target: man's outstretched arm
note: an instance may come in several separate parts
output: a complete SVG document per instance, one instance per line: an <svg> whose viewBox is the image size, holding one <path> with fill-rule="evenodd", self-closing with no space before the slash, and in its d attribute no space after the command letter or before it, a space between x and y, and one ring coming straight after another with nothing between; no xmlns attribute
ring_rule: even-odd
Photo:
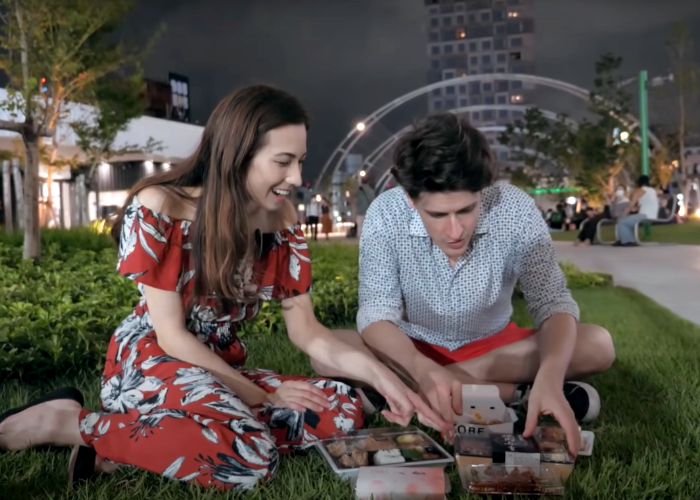
<svg viewBox="0 0 700 500"><path fill-rule="evenodd" d="M516 248L517 274L532 318L538 330L540 366L535 379L529 403L525 434L530 435L534 430L539 414L552 414L565 429L571 449L578 449L580 437L573 413L562 392L566 372L570 364L577 338L577 322L579 318L579 308L567 286L566 278L558 263L554 246L546 224L536 211L535 202L530 199L522 218L526 227L515 236L519 239Z"/></svg>
<svg viewBox="0 0 700 500"><path fill-rule="evenodd" d="M359 309L356 323L364 341L379 358L402 377L409 386L426 397L434 410L440 413L445 421L432 427L452 427L453 409L461 414L461 384L446 370L419 352L409 337L402 329L416 327L403 320L404 313L399 271L399 262L392 232L394 226L383 218L377 205L372 205L368 211L360 242L359 281Z"/></svg>

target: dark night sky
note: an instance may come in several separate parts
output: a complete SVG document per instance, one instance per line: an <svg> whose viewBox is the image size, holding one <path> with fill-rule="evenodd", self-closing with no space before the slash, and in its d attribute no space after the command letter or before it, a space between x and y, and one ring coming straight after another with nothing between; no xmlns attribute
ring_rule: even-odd
<svg viewBox="0 0 700 500"><path fill-rule="evenodd" d="M311 179L337 144L357 121L388 101L425 84L427 64L424 6L422 0L139 0L130 25L131 32L143 37L161 21L168 27L146 63L147 77L166 80L168 70L187 75L191 83L191 105L195 119L203 123L218 100L237 86L259 82L277 85L297 95L310 111L312 122L309 144L309 160L305 176ZM700 58L700 0L536 0L536 62L538 74L590 87L594 61L601 52L610 50L624 57L626 71L631 76L646 68L651 76L668 73L669 66L664 45L674 22L685 21L688 25Z"/></svg>

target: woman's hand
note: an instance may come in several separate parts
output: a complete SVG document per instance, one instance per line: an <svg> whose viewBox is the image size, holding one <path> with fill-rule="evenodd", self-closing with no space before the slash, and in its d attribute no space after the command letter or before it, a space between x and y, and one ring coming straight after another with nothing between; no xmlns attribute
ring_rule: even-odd
<svg viewBox="0 0 700 500"><path fill-rule="evenodd" d="M285 381L274 392L268 394L268 401L275 406L287 408L297 411L302 412L309 410L316 412L321 412L331 407L328 397L321 389L307 382L301 381Z"/></svg>

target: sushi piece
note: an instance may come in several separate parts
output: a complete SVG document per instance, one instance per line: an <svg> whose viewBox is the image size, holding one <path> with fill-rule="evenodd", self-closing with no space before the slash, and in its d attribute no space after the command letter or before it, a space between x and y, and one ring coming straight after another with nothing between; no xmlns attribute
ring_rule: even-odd
<svg viewBox="0 0 700 500"><path fill-rule="evenodd" d="M355 463L357 467L363 467L369 465L368 456L368 452L356 451L351 454L352 459Z"/></svg>
<svg viewBox="0 0 700 500"><path fill-rule="evenodd" d="M374 465L387 465L401 463L405 463L406 459L402 455L400 450L396 449L389 450L383 450L377 451L373 458Z"/></svg>

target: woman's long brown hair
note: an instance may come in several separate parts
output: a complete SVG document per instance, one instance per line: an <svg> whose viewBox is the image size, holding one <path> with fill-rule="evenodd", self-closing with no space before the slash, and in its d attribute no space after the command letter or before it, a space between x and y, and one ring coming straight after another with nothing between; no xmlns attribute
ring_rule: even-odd
<svg viewBox="0 0 700 500"><path fill-rule="evenodd" d="M281 126L304 124L308 129L309 119L300 101L285 92L268 86L257 85L243 88L232 93L217 105L205 126L199 146L193 155L168 170L143 179L134 185L125 204L119 212L111 233L115 241L119 241L125 210L139 192L148 187L157 186L162 187L186 200L196 203L196 215L189 232L195 271L195 286L191 306L211 295L216 295L222 310L237 302L246 302L254 298L244 288L240 274L241 266L249 263L253 246L247 212L251 200L246 182L251 160L263 144L266 133ZM201 195L195 199L185 191L184 187L201 187Z"/></svg>

